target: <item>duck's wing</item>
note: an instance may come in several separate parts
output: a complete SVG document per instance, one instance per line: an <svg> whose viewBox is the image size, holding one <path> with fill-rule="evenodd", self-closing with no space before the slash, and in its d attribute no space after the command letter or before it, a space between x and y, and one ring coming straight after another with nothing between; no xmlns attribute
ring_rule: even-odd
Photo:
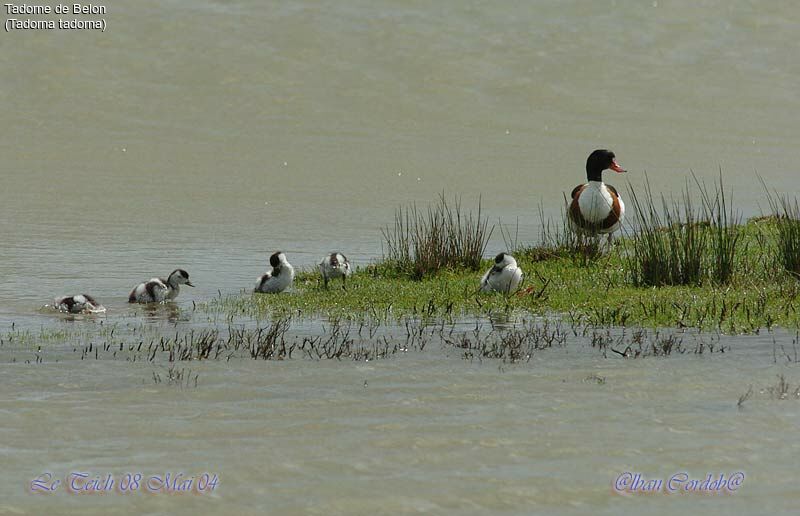
<svg viewBox="0 0 800 516"><path fill-rule="evenodd" d="M55 306L58 310L73 313L74 308L76 304L75 296L64 296L55 299Z"/></svg>
<svg viewBox="0 0 800 516"><path fill-rule="evenodd" d="M492 272L493 268L490 268L490 269L486 271L482 277L480 283L480 290L483 291L490 289L488 282L490 276Z"/></svg>
<svg viewBox="0 0 800 516"><path fill-rule="evenodd" d="M514 290L517 290L523 285L525 277L524 271L519 267L518 266L515 272L516 280Z"/></svg>
<svg viewBox="0 0 800 516"><path fill-rule="evenodd" d="M135 286L129 294L128 301L129 303L133 303L137 302L137 292L143 284L138 284L140 285Z"/></svg>
<svg viewBox="0 0 800 516"><path fill-rule="evenodd" d="M485 273L481 281L481 290L491 290L494 288L492 282L503 272L503 267L500 267L496 264Z"/></svg>
<svg viewBox="0 0 800 516"><path fill-rule="evenodd" d="M618 198L619 196L617 189L613 186L609 184L605 183L606 188L608 189L610 193L614 196Z"/></svg>
<svg viewBox="0 0 800 516"><path fill-rule="evenodd" d="M82 295L90 305L99 306L100 304L97 300L90 295L86 294L82 294Z"/></svg>
<svg viewBox="0 0 800 516"><path fill-rule="evenodd" d="M576 227L581 228L585 227L586 223L581 212L579 202L579 195L584 189L586 185L579 185L572 190L571 195L571 199L568 204L567 209L568 218L571 224L572 224Z"/></svg>
<svg viewBox="0 0 800 516"><path fill-rule="evenodd" d="M72 309L73 312L91 314L102 313L106 312L106 308L96 300L93 296L86 294L82 294L78 296L72 296L76 304Z"/></svg>
<svg viewBox="0 0 800 516"><path fill-rule="evenodd" d="M145 283L144 289L147 294L152 302L159 302L163 300L165 295L168 290L167 283L162 279L158 278L154 278Z"/></svg>
<svg viewBox="0 0 800 516"><path fill-rule="evenodd" d="M255 291L258 292L262 289L264 284L273 277L272 271L267 271L266 273L258 277L256 283L255 287Z"/></svg>

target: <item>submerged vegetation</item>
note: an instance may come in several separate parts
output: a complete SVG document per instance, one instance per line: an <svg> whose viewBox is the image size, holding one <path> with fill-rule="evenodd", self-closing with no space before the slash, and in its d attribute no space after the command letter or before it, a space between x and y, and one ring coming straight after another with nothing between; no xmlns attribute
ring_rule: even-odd
<svg viewBox="0 0 800 516"><path fill-rule="evenodd" d="M153 382L184 387L197 384L198 370L177 366L182 363L225 362L235 359L278 361L296 359L370 361L412 351L422 352L434 347L468 360L498 359L505 363L527 362L540 350L581 346L607 357L634 359L688 354L725 353L727 348L721 344L718 335L678 330L658 330L614 328L599 328L579 322L568 323L560 318L526 318L510 321L433 321L418 317L404 317L399 321L387 322L370 318L361 320L333 318L312 334L298 330L296 318L277 317L266 324L247 325L233 324L196 329L190 328L166 336L161 329L145 326L116 327L107 332L88 332L76 329L76 333L49 333L42 330L40 337L70 343L69 348L52 350L16 339L13 332L5 335L3 341L13 345L6 349L12 361L36 364L70 358L81 361L114 360L135 363L147 363L164 367L162 371L153 371Z"/></svg>
<svg viewBox="0 0 800 516"><path fill-rule="evenodd" d="M761 397L772 400L800 400L800 385L793 386L788 382L783 374L779 374L774 385L769 385L762 389L760 389L758 393ZM754 395L753 385L750 385L747 391L740 396L737 403L737 407L742 408L745 402L752 398Z"/></svg>

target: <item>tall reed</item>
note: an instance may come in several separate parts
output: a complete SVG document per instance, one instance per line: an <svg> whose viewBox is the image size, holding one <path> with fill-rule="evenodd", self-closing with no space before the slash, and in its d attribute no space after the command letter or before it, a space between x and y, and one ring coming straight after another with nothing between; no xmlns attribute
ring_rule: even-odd
<svg viewBox="0 0 800 516"><path fill-rule="evenodd" d="M638 227L631 239L633 250L628 255L630 280L637 286L698 285L709 282L718 285L729 284L733 280L738 259L744 251L741 247L741 216L727 203L721 171L718 179L711 190L691 172L696 188L691 189L687 183L679 201L661 196L659 210L648 181L646 185L644 198L640 198L631 186L631 198ZM694 206L693 191L700 199L701 205L700 210Z"/></svg>
<svg viewBox="0 0 800 516"><path fill-rule="evenodd" d="M672 199L669 203L662 194L660 201L661 210L657 210L655 200L648 180L646 184L644 197L640 199L634 188L630 188L630 196L638 224L637 230L631 238L632 252L627 254L632 284L639 286L697 285L701 283L702 275L703 255L706 246L707 234L704 229L705 222L700 217L694 206L687 185L682 196L682 204Z"/></svg>
<svg viewBox="0 0 800 516"><path fill-rule="evenodd" d="M698 188L704 208L705 216L710 222L710 248L711 262L709 266L710 279L716 284L721 285L729 284L733 278L736 265L737 257L746 251L746 249L740 249L741 235L741 214L734 212L733 208L728 206L724 189L722 173L720 168L718 181L714 186L713 193L709 191L705 184L700 182L693 171L692 176Z"/></svg>
<svg viewBox="0 0 800 516"><path fill-rule="evenodd" d="M424 210L419 210L415 204L404 208L400 207L396 210L394 224L381 229L385 245L385 261L388 266L398 272L408 275L414 279L420 279L446 268L478 270L494 226L489 227L488 219L482 215L482 205L479 197L476 215L471 211L465 213L462 209L460 198L455 198L451 205L442 193L440 194L436 203Z"/></svg>
<svg viewBox="0 0 800 516"><path fill-rule="evenodd" d="M800 206L796 197L792 199L782 195L772 195L768 190L768 198L771 210L776 220L777 240L777 261L783 269L796 277L800 278Z"/></svg>

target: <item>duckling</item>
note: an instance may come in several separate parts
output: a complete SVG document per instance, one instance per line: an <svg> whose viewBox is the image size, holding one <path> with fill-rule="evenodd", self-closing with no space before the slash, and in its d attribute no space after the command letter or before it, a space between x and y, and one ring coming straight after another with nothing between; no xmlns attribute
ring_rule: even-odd
<svg viewBox="0 0 800 516"><path fill-rule="evenodd" d="M523 270L518 266L514 257L509 254L501 252L494 259L495 265L487 271L481 279L480 290L484 292L496 291L508 294L517 290L521 283L523 278Z"/></svg>
<svg viewBox="0 0 800 516"><path fill-rule="evenodd" d="M329 279L341 277L343 282L343 288L346 289L346 277L352 273L352 270L348 260L344 255L338 252L334 252L322 259L318 266L319 270L322 275L324 282L324 286L327 290Z"/></svg>
<svg viewBox="0 0 800 516"><path fill-rule="evenodd" d="M129 295L128 303L143 303L162 302L174 299L177 297L180 291L180 285L184 284L190 287L195 287L189 280L189 275L184 269L175 269L166 280L159 278L153 278L136 286Z"/></svg>
<svg viewBox="0 0 800 516"><path fill-rule="evenodd" d="M293 281L295 273L293 266L288 262L284 253L279 251L271 255L269 261L271 269L264 274L258 277L255 285L254 292L265 293L278 293L283 291L289 287Z"/></svg>
<svg viewBox="0 0 800 516"><path fill-rule="evenodd" d="M75 314L83 313L87 314L100 313L106 312L106 308L98 302L91 296L87 294L82 294L78 295L57 297L54 301L54 307L60 311Z"/></svg>

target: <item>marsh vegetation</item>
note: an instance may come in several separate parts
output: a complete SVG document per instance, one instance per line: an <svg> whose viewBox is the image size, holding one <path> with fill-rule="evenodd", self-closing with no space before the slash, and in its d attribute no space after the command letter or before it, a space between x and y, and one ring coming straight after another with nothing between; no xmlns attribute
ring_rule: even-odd
<svg viewBox="0 0 800 516"><path fill-rule="evenodd" d="M281 316L268 322L255 324L233 323L202 328L189 328L168 334L162 329L147 326L127 325L99 331L95 328L56 332L43 330L37 334L26 332L25 337L53 343L53 348L44 348L31 340L21 339L19 331L3 334L4 351L11 357L11 362L42 363L70 358L82 361L107 360L168 365L171 370L153 375L155 383L187 385L197 381L197 370L178 368L176 364L207 361L220 362L242 359L277 361L296 359L307 360L371 361L409 352L423 352L432 348L455 354L466 360L498 359L505 363L527 362L538 352L555 348L580 347L599 353L606 358L640 358L725 352L718 335L674 330L602 328L576 321L570 323L560 318L550 318L434 320L408 315L399 320L335 318L326 321L311 332L303 331L303 319ZM60 347L62 354L53 355Z"/></svg>
<svg viewBox="0 0 800 516"><path fill-rule="evenodd" d="M383 271L407 276L416 281L435 274L444 269L461 269L475 271L479 269L493 230L482 212L480 199L478 200L476 212L462 210L461 199L456 197L451 203L442 192L435 202L424 210L418 209L415 203L410 206L396 208L393 225L381 229L384 242L386 255L383 265Z"/></svg>
<svg viewBox="0 0 800 516"><path fill-rule="evenodd" d="M710 187L693 177L679 198L656 197L648 186L643 193L630 188L626 197L631 207L626 232L611 245L572 233L562 212L561 220L546 220L541 209L542 230L538 241L525 244L503 228L503 236L526 275L521 291L508 295L477 293L479 274L492 264L480 258L487 254L486 244L495 227L490 226L480 207L467 210L458 199L450 203L442 193L433 205L423 210L413 206L396 210L394 225L382 230L386 254L383 259L359 269L347 291L325 292L315 271L300 271L291 294L275 296L221 296L201 306L210 313L258 317L300 315L360 319L395 319L407 315L429 319L506 314L558 315L572 321L597 326L691 327L728 332L757 332L779 325L790 328L800 327L796 306L800 288L800 210L796 200L768 194L771 213L744 222L719 177Z"/></svg>

